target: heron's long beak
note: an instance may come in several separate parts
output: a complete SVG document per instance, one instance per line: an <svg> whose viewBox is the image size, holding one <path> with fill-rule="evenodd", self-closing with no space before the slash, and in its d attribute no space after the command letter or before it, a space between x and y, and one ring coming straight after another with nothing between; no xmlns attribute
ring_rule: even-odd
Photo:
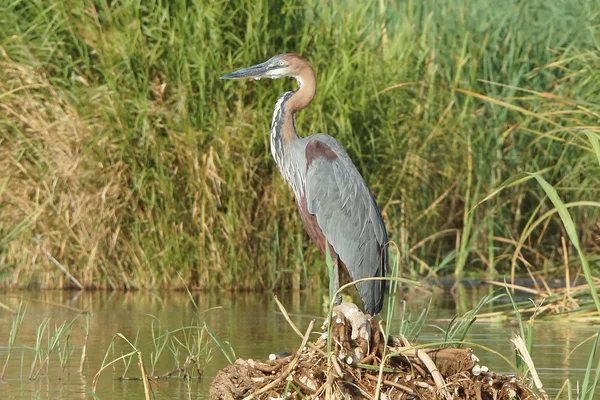
<svg viewBox="0 0 600 400"><path fill-rule="evenodd" d="M267 76L266 74L269 69L268 63L262 63L256 65L233 72L223 76L219 79L241 79L250 78L259 79Z"/></svg>

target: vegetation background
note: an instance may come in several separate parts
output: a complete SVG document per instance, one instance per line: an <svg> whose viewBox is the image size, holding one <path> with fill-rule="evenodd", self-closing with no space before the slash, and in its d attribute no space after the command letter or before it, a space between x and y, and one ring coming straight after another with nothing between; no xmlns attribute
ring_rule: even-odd
<svg viewBox="0 0 600 400"><path fill-rule="evenodd" d="M310 60L317 72L318 92L314 104L297 117L300 135L324 132L336 137L346 148L378 199L392 240L401 248L413 275L465 275L476 278L529 269L551 278L580 267L554 206L536 181L521 179L469 212L507 179L521 172L539 172L555 189L573 217L582 248L595 272L600 266L600 146L600 7L595 0L494 1L488 0L365 1L161 0L12 0L0 2L0 283L5 286L129 288L182 287L182 281L194 288L263 289L321 286L326 277L325 262L304 232L292 196L270 156L268 135L273 104L282 92L294 88L294 81L224 82L218 79L225 73L263 61L278 53L297 52Z"/></svg>

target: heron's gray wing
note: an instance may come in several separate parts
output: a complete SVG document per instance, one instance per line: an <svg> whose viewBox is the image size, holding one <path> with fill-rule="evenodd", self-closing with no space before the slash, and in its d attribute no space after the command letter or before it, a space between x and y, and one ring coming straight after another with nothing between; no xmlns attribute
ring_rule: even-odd
<svg viewBox="0 0 600 400"><path fill-rule="evenodd" d="M346 266L353 280L385 275L387 267L387 233L378 207L365 182L343 148L333 138L326 136L327 142L316 139L309 140L306 147L307 169L305 187L308 211L316 217L318 224L328 241ZM367 312L373 314L380 311L383 300L384 283L380 281L364 281L356 285Z"/></svg>

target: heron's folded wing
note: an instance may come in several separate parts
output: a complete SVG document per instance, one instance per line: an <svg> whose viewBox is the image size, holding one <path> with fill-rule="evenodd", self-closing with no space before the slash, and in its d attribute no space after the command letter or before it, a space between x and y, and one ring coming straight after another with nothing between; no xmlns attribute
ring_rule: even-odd
<svg viewBox="0 0 600 400"><path fill-rule="evenodd" d="M312 139L307 145L307 170L305 188L308 211L316 217L319 226L334 249L346 266L353 280L371 277L381 276L387 265L387 251L382 251L387 241L387 233L377 205L363 179L346 153L339 145L322 143L314 144ZM381 282L373 281L357 283L357 288L363 300L367 311L373 313L373 308L379 308L383 297Z"/></svg>

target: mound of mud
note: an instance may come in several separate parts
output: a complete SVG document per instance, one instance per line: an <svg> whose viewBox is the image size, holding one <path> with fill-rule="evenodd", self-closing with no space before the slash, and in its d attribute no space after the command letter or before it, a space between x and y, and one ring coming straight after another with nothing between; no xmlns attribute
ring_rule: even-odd
<svg viewBox="0 0 600 400"><path fill-rule="evenodd" d="M211 384L210 398L219 400L244 399L300 398L300 395L311 398L358 399L373 399L378 392L381 399L412 399L431 400L444 399L509 400L513 399L536 400L536 396L516 377L496 374L479 365L478 359L470 349L455 348L417 349L403 338L390 337L386 345L381 327L374 319L369 319L349 302L335 308L332 318L330 353L327 340L328 328L324 327L319 339L313 344L307 344L313 325L312 322L298 351L288 356L261 361L240 359L220 371ZM385 366L380 367L385 357Z"/></svg>

